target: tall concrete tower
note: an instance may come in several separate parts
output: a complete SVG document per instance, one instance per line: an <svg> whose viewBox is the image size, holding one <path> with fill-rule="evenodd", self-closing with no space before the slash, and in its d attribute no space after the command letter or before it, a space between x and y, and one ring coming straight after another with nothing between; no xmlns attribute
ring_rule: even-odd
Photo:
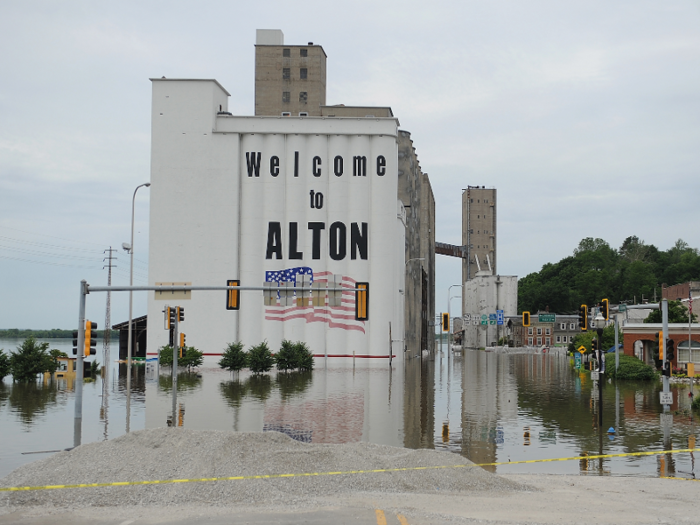
<svg viewBox="0 0 700 525"><path fill-rule="evenodd" d="M471 280L481 271L485 275L497 275L497 196L495 188L487 189L483 186L469 186L462 192L462 244L467 247L468 260L463 260L463 282Z"/></svg>
<svg viewBox="0 0 700 525"><path fill-rule="evenodd" d="M322 47L311 42L306 45L285 45L283 32L279 30L264 30L258 29L256 35L255 58L255 116L262 116L299 115L321 116L321 106L326 105L326 55Z"/></svg>

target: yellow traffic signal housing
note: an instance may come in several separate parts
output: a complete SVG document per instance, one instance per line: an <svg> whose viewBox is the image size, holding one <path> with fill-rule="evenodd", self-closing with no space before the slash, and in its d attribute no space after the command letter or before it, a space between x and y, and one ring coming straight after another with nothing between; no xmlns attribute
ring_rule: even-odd
<svg viewBox="0 0 700 525"><path fill-rule="evenodd" d="M96 354L96 341L93 336L97 335L93 333L97 328L97 323L85 320L84 348L84 356L87 357Z"/></svg>
<svg viewBox="0 0 700 525"><path fill-rule="evenodd" d="M449 328L450 322L449 313L442 313L442 331L445 332L449 332Z"/></svg>
<svg viewBox="0 0 700 525"><path fill-rule="evenodd" d="M180 322L184 322L185 318L185 312L184 307L182 307L178 306L177 308L176 306L176 311L179 323Z"/></svg>
<svg viewBox="0 0 700 525"><path fill-rule="evenodd" d="M364 282L362 283L356 283L356 288L358 289L356 292L356 309L355 316L356 320L368 320L369 292L369 283Z"/></svg>
<svg viewBox="0 0 700 525"><path fill-rule="evenodd" d="M171 318L172 320L171 313L171 307L167 306L166 305L165 312L165 319L166 329L169 330L171 329Z"/></svg>
<svg viewBox="0 0 700 525"><path fill-rule="evenodd" d="M179 348L179 357L182 358L183 356L183 352L185 348L185 343L186 337L184 333L180 333L179 336L180 341Z"/></svg>
<svg viewBox="0 0 700 525"><path fill-rule="evenodd" d="M578 324L581 331L587 331L588 323L588 310L587 305L583 304L579 306L579 313Z"/></svg>
<svg viewBox="0 0 700 525"><path fill-rule="evenodd" d="M530 325L530 313L529 311L526 311L522 312L522 323L524 327L529 327Z"/></svg>
<svg viewBox="0 0 700 525"><path fill-rule="evenodd" d="M664 342L663 331L659 331L657 335L659 342L659 360L662 361L664 360Z"/></svg>
<svg viewBox="0 0 700 525"><path fill-rule="evenodd" d="M239 296L241 291L236 289L234 290L227 290L227 299L226 310L239 310L240 306ZM227 280L227 286L240 286L240 280Z"/></svg>
<svg viewBox="0 0 700 525"><path fill-rule="evenodd" d="M609 300L607 299L602 299L601 304L601 312L602 316L606 321L609 320Z"/></svg>

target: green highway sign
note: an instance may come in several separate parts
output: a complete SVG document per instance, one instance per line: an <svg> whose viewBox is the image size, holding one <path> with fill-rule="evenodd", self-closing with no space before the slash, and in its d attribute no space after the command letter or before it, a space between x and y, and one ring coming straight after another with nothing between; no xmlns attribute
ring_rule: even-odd
<svg viewBox="0 0 700 525"><path fill-rule="evenodd" d="M544 323L555 322L556 320L556 314L538 314L538 319L540 323Z"/></svg>
<svg viewBox="0 0 700 525"><path fill-rule="evenodd" d="M620 312L624 312L627 311L627 305L625 304L620 304L618 307L618 311Z"/></svg>

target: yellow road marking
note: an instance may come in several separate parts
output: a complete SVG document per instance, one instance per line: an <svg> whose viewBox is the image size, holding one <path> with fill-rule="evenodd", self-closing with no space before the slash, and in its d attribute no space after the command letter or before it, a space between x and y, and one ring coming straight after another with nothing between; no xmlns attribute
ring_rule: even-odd
<svg viewBox="0 0 700 525"><path fill-rule="evenodd" d="M294 473L259 475L182 479L131 481L96 483L14 487L0 487L0 492L79 488L89 488L119 486L150 485L157 484L247 480L258 479L274 479L294 477L322 476L395 472L406 471L480 467L564 461L589 460L605 458L612 458L638 456L648 456L696 452L700 452L699 448L612 454L592 455L569 457L485 463L395 468L326 472ZM687 479L685 478L672 478L668 477L665 479Z"/></svg>
<svg viewBox="0 0 700 525"><path fill-rule="evenodd" d="M385 515L383 511L379 509L375 510L376 515L377 525L387 525L387 523Z"/></svg>
<svg viewBox="0 0 700 525"><path fill-rule="evenodd" d="M407 520L403 515L399 514L397 514L397 518L399 521L401 525L409 525Z"/></svg>

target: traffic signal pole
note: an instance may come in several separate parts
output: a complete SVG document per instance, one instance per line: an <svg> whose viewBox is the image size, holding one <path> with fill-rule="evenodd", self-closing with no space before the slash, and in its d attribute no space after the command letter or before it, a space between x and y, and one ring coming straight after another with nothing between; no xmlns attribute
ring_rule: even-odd
<svg viewBox="0 0 700 525"><path fill-rule="evenodd" d="M668 328L668 303L667 299L662 299L661 303L662 317L662 322L663 338L666 339L669 333ZM665 395L670 392L669 375L663 375L663 391ZM664 342L664 358L662 366L662 370L666 370L667 362L670 367L671 365L667 360L668 353L666 350L665 341ZM670 408L668 404L664 404L664 413L669 412Z"/></svg>
<svg viewBox="0 0 700 525"><path fill-rule="evenodd" d="M74 432L74 447L80 446L81 442L82 416L82 402L84 359L83 360L85 339L85 313L87 289L87 284L85 280L81 280L80 285L79 320L78 329L77 360L75 390L76 394L75 399Z"/></svg>
<svg viewBox="0 0 700 525"><path fill-rule="evenodd" d="M178 326L179 322L177 312L174 316L173 327L173 354L172 377L172 418L173 426L177 426L177 385L178 353ZM170 308L170 312L176 312L175 308Z"/></svg>

